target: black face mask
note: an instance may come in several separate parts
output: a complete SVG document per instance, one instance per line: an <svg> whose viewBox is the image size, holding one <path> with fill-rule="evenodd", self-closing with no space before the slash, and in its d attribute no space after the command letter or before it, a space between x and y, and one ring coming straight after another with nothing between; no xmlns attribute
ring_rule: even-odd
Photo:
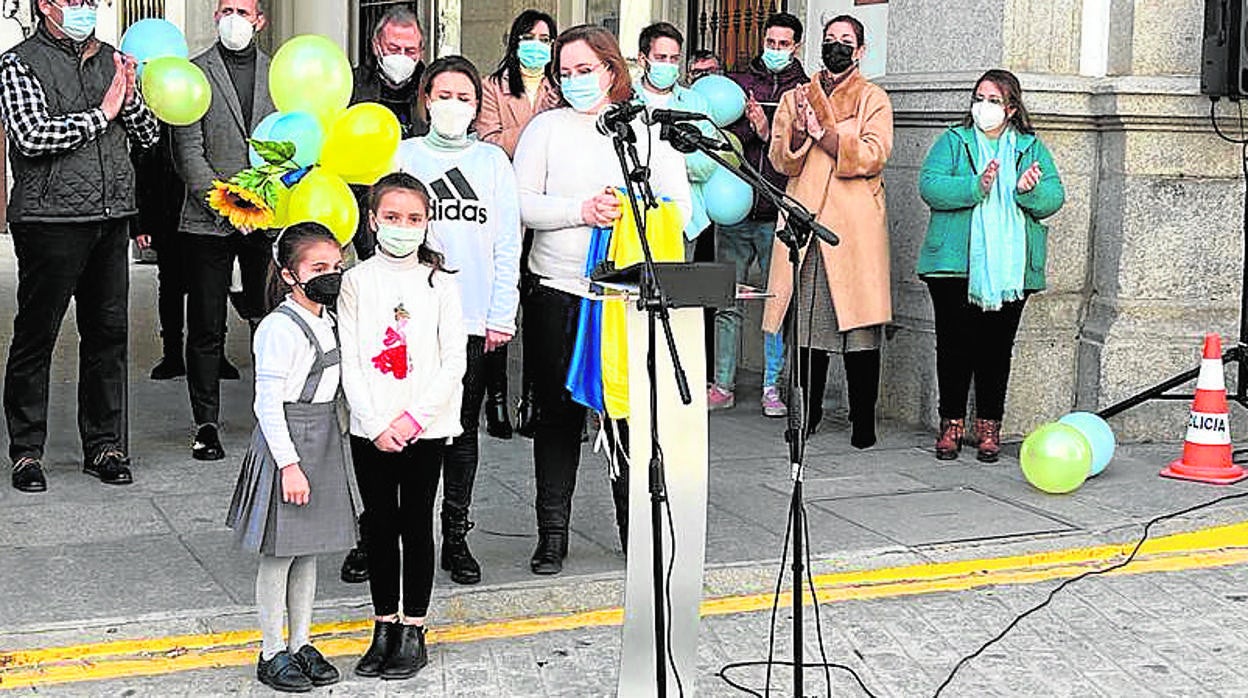
<svg viewBox="0 0 1248 698"><path fill-rule="evenodd" d="M307 298L312 302L328 306L334 305L339 294L342 278L342 272L329 272L312 278L299 284Z"/></svg>
<svg viewBox="0 0 1248 698"><path fill-rule="evenodd" d="M854 64L853 54L857 48L840 42L824 42L822 46L822 61L826 68L833 74L841 74L850 68Z"/></svg>

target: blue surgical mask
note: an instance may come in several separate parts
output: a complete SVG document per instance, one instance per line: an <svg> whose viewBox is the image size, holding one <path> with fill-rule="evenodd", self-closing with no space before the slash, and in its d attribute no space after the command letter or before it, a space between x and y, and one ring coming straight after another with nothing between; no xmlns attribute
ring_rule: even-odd
<svg viewBox="0 0 1248 698"><path fill-rule="evenodd" d="M83 42L94 33L97 23L97 8L87 5L62 7L62 22L60 29L74 42Z"/></svg>
<svg viewBox="0 0 1248 698"><path fill-rule="evenodd" d="M766 68L773 72L779 72L788 66L792 60L792 50L766 48L763 52L762 57L762 61Z"/></svg>
<svg viewBox="0 0 1248 698"><path fill-rule="evenodd" d="M649 67L647 73L647 79L652 86L660 90L666 90L672 87L675 83L679 74L679 66L673 63L659 62L649 62Z"/></svg>
<svg viewBox="0 0 1248 698"><path fill-rule="evenodd" d="M426 227L407 227L377 222L377 243L385 253L393 257L401 258L406 257L417 251L426 238Z"/></svg>
<svg viewBox="0 0 1248 698"><path fill-rule="evenodd" d="M517 56L522 67L530 71L542 69L550 62L552 49L549 44L536 40L523 40L518 43Z"/></svg>
<svg viewBox="0 0 1248 698"><path fill-rule="evenodd" d="M562 95L573 109L579 112L586 112L600 102L603 98L605 93L599 82L599 76L597 71L585 74L566 77L562 78L560 83Z"/></svg>

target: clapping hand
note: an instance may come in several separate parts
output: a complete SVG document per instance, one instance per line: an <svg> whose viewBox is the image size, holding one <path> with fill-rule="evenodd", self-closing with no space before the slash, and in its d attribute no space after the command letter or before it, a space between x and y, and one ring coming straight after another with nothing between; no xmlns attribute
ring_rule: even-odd
<svg viewBox="0 0 1248 698"><path fill-rule="evenodd" d="M986 195L990 192L995 182L999 170L1000 164L998 160L994 159L989 162L980 178L979 186L983 194Z"/></svg>
<svg viewBox="0 0 1248 698"><path fill-rule="evenodd" d="M747 98L745 110L745 114L748 121L755 132L759 137L765 139L769 137L769 124L766 114L761 105L757 102L752 93L750 93Z"/></svg>
<svg viewBox="0 0 1248 698"><path fill-rule="evenodd" d="M114 51L113 58L115 72L111 83L105 93L100 106L107 120L111 121L117 118L124 104L132 98L133 80L132 69L121 53Z"/></svg>
<svg viewBox="0 0 1248 698"><path fill-rule="evenodd" d="M1020 194L1029 192L1035 188L1042 176L1042 172L1038 163L1033 163L1019 178L1017 185L1017 190Z"/></svg>

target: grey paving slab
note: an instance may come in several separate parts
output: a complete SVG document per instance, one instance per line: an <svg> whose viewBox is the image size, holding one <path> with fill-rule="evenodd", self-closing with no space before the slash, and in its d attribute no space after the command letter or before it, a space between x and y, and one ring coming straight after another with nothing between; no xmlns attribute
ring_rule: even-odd
<svg viewBox="0 0 1248 698"><path fill-rule="evenodd" d="M45 501L35 506L0 507L0 549L15 547L78 544L170 533L170 527L148 499L138 496L130 496L123 502L75 502Z"/></svg>

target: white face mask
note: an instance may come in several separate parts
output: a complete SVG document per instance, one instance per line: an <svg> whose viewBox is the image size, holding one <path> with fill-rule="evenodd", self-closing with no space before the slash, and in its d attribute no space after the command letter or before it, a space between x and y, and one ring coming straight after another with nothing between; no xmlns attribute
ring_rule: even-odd
<svg viewBox="0 0 1248 698"><path fill-rule="evenodd" d="M400 258L406 257L417 251L426 238L426 227L408 227L378 222L376 234L377 243L385 253L393 257Z"/></svg>
<svg viewBox="0 0 1248 698"><path fill-rule="evenodd" d="M222 17L218 24L218 35L223 46L232 51L240 51L244 49L251 43L255 33L255 27L250 21L236 14L231 14Z"/></svg>
<svg viewBox="0 0 1248 698"><path fill-rule="evenodd" d="M392 54L379 57L380 68L390 82L395 85L401 85L407 82L414 74L418 64L416 60L404 54Z"/></svg>
<svg viewBox="0 0 1248 698"><path fill-rule="evenodd" d="M974 122L981 131L987 132L995 129L1005 122L1006 116L1005 109L1003 105L993 103L985 100L973 104L971 111Z"/></svg>
<svg viewBox="0 0 1248 698"><path fill-rule="evenodd" d="M471 104L453 98L438 100L430 103L428 108L430 116L431 126L437 133L445 138L454 139L459 139L465 136L470 125L476 117L476 110Z"/></svg>

